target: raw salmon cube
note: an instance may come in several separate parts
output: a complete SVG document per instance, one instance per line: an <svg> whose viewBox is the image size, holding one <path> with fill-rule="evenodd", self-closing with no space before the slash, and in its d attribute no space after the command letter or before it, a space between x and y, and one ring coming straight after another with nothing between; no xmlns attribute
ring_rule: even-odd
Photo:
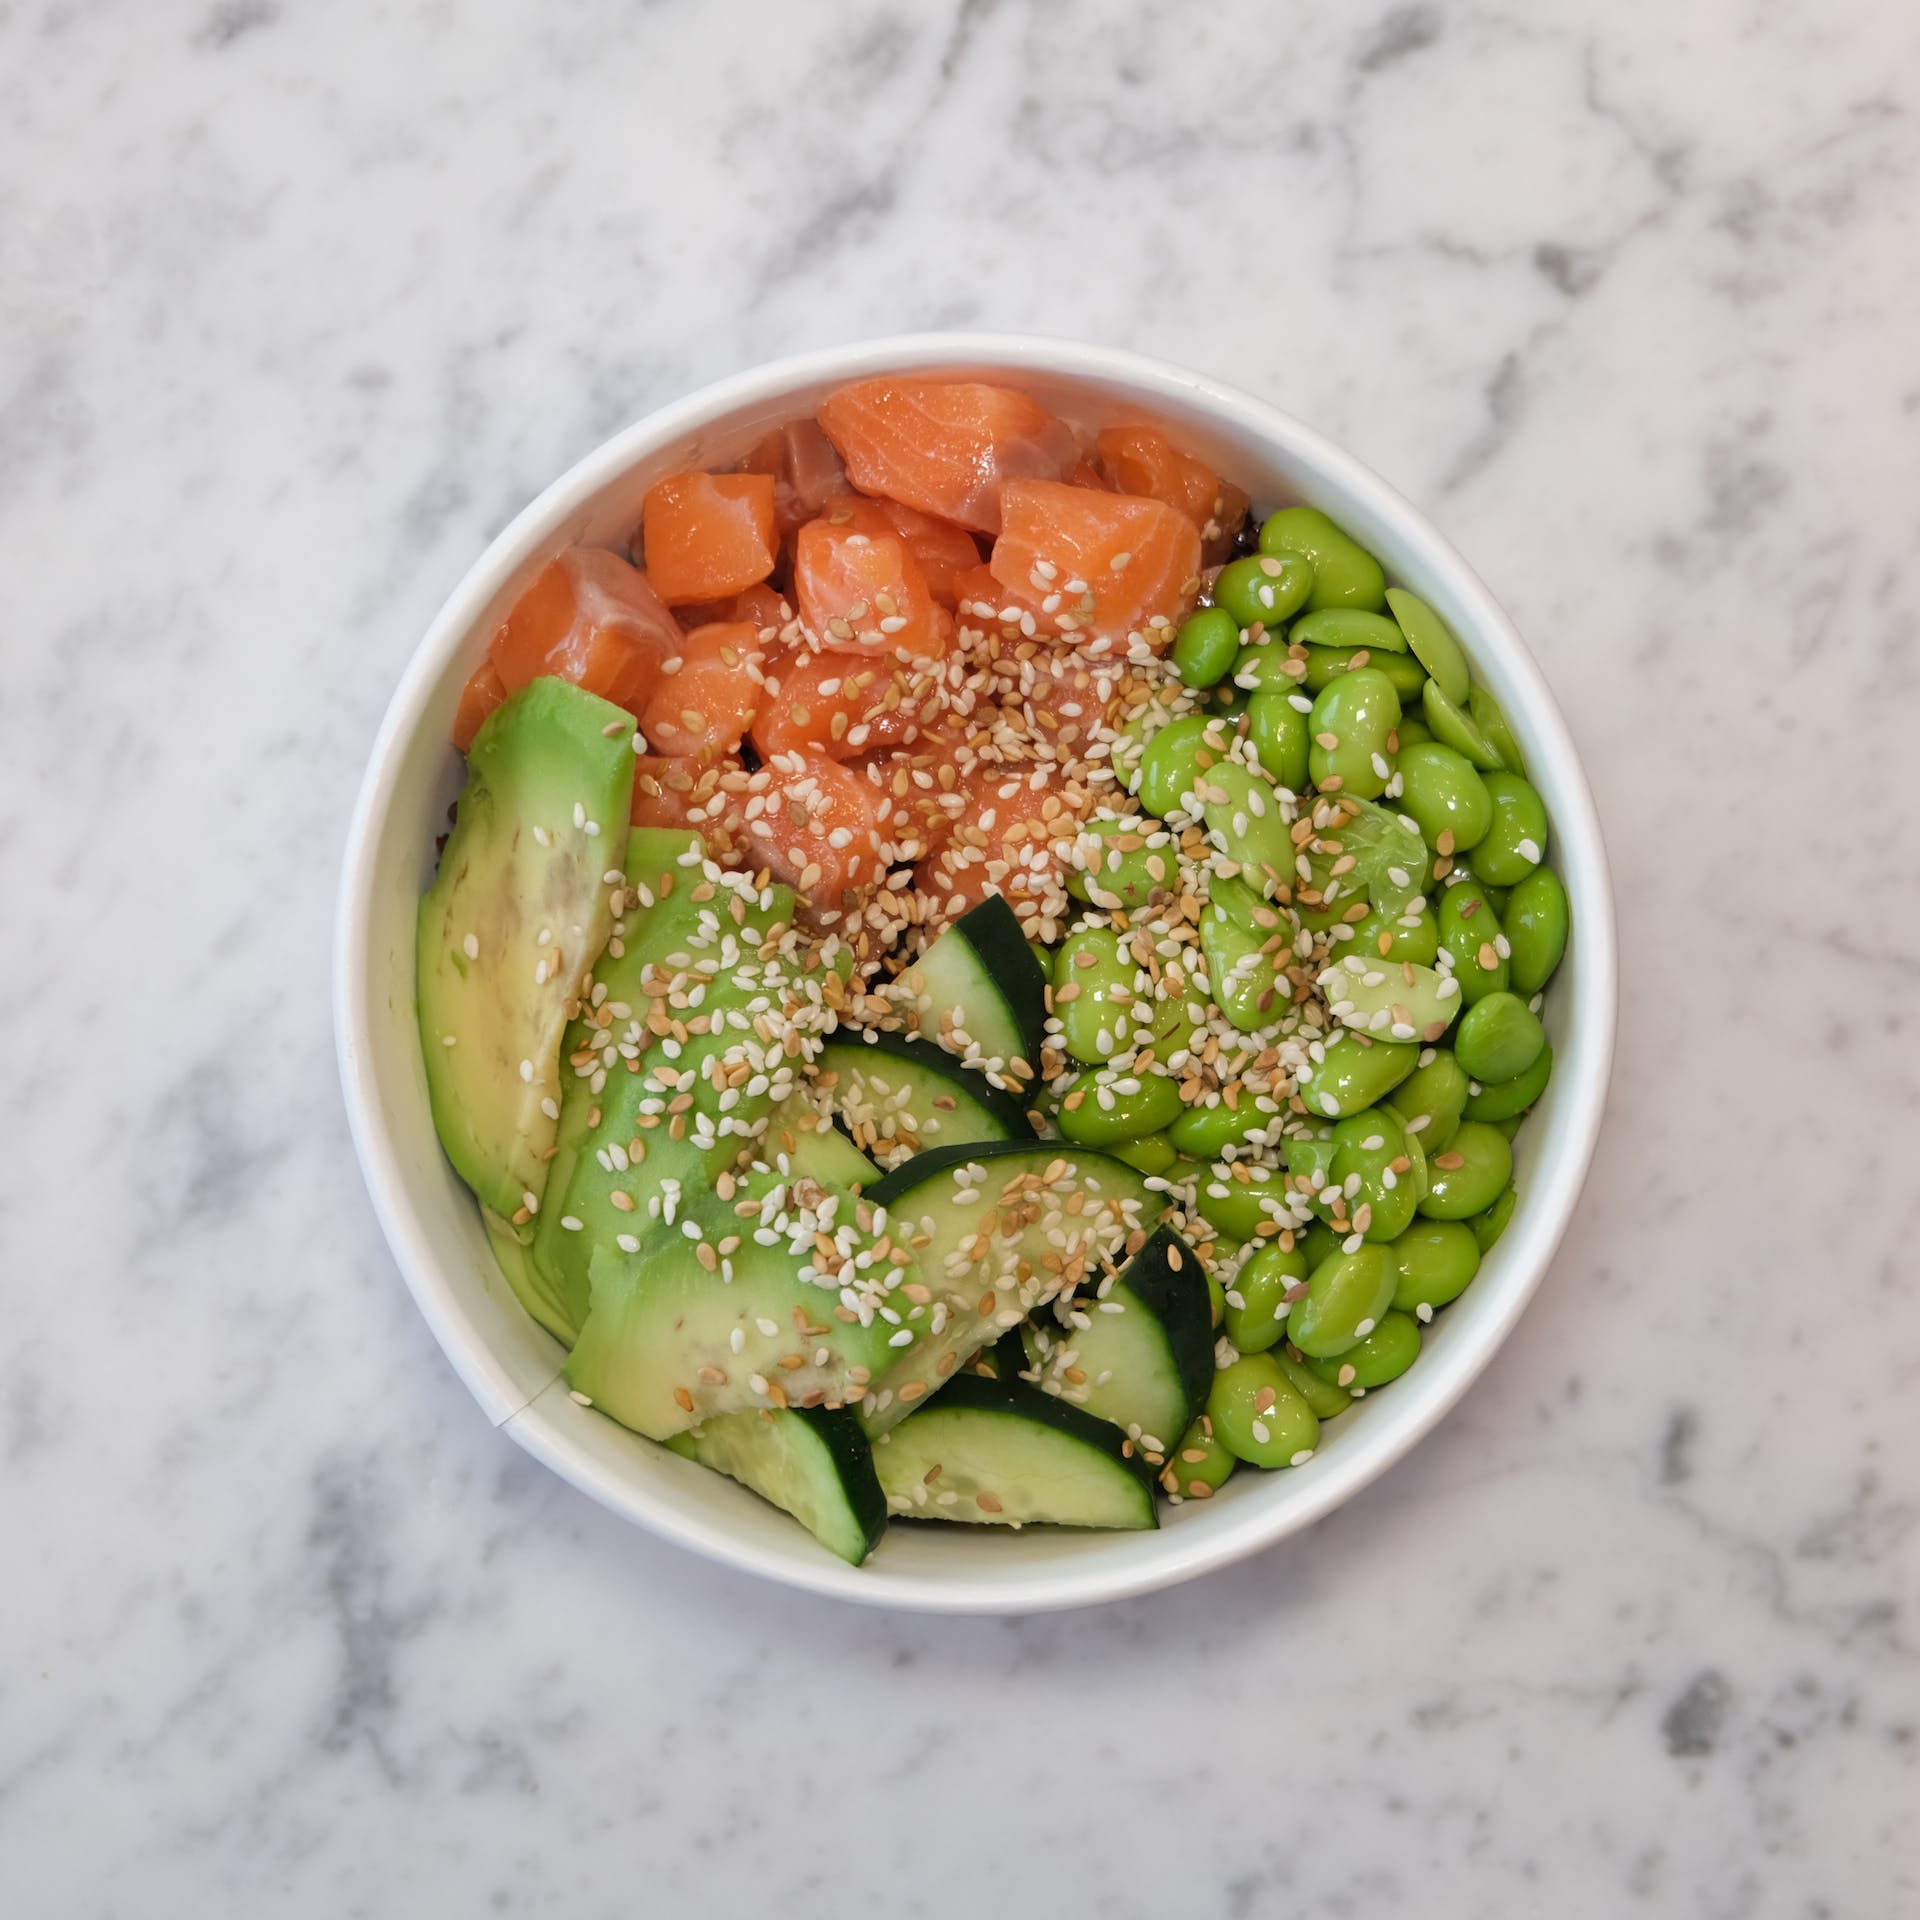
<svg viewBox="0 0 1920 1920"><path fill-rule="evenodd" d="M490 659L507 694L537 678L550 675L568 679L637 715L646 706L663 661L680 645L680 628L645 576L616 554L599 548L572 547L561 552L527 587L490 642Z"/></svg>
<svg viewBox="0 0 1920 1920"><path fill-rule="evenodd" d="M827 516L806 524L796 537L794 589L804 627L825 647L906 658L935 658L944 653L951 622L932 596L923 573L899 535L890 531L863 532L849 518L836 523Z"/></svg>
<svg viewBox="0 0 1920 1920"><path fill-rule="evenodd" d="M737 749L758 711L764 690L764 647L752 622L737 621L708 624L688 633L677 654L665 662L651 699L640 717L640 732L655 752L674 757L727 754Z"/></svg>
<svg viewBox="0 0 1920 1920"><path fill-rule="evenodd" d="M775 564L777 545L773 477L762 473L714 474L687 471L661 480L649 490L643 503L642 539L648 577L669 606L719 600L765 580Z"/></svg>

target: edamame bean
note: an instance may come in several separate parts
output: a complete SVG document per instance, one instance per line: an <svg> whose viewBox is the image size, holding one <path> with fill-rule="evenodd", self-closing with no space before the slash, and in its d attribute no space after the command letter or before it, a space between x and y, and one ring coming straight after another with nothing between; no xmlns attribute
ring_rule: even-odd
<svg viewBox="0 0 1920 1920"><path fill-rule="evenodd" d="M1289 645L1321 646L1403 653L1408 650L1408 639L1396 622L1384 615L1346 606L1330 606L1308 613L1294 623L1288 634Z"/></svg>
<svg viewBox="0 0 1920 1920"><path fill-rule="evenodd" d="M1511 1081L1527 1072L1547 1044L1539 1020L1518 996L1506 991L1486 996L1464 1014L1452 1047L1459 1064L1473 1080L1494 1084Z"/></svg>
<svg viewBox="0 0 1920 1920"><path fill-rule="evenodd" d="M1409 1227L1426 1184L1417 1176L1402 1124L1391 1108L1380 1106L1341 1121L1334 1127L1331 1184L1341 1190L1341 1209L1334 1222L1336 1232L1342 1217L1369 1242L1390 1243Z"/></svg>
<svg viewBox="0 0 1920 1920"><path fill-rule="evenodd" d="M1329 683L1315 698L1309 718L1309 777L1322 793L1345 792L1369 799L1380 796L1394 772L1385 745L1400 717L1399 699L1386 675L1370 667L1349 672Z"/></svg>
<svg viewBox="0 0 1920 1920"><path fill-rule="evenodd" d="M1340 812L1347 816L1334 839L1319 835L1317 846L1339 845L1356 862L1346 891L1362 891L1383 913L1404 913L1426 893L1433 862L1416 824L1397 811L1349 793L1336 796Z"/></svg>
<svg viewBox="0 0 1920 1920"><path fill-rule="evenodd" d="M1232 731L1224 721L1208 715L1182 715L1151 735L1145 744L1134 784L1134 792L1147 810L1162 819L1179 810L1183 797L1192 791L1196 765L1195 755L1205 749L1217 755L1225 753Z"/></svg>
<svg viewBox="0 0 1920 1920"><path fill-rule="evenodd" d="M1350 1031L1343 1031L1324 1045L1323 1058L1312 1067L1310 1075L1303 1074L1301 1090L1305 1105L1317 1115L1338 1119L1376 1104L1413 1071L1418 1057L1414 1047L1390 1043L1375 1043Z"/></svg>
<svg viewBox="0 0 1920 1920"><path fill-rule="evenodd" d="M1393 685L1397 696L1405 703L1419 696L1428 682L1424 671L1410 654L1361 648L1338 648L1321 646L1306 648L1306 667L1301 683L1309 692L1317 692L1348 671L1371 670L1384 674Z"/></svg>
<svg viewBox="0 0 1920 1920"><path fill-rule="evenodd" d="M1431 741L1433 735L1422 720L1405 711L1396 730L1398 748Z"/></svg>
<svg viewBox="0 0 1920 1920"><path fill-rule="evenodd" d="M1271 1167L1243 1161L1213 1164L1196 1182L1196 1207L1218 1231L1239 1240L1272 1239L1276 1225L1285 1227L1292 1219L1283 1178Z"/></svg>
<svg viewBox="0 0 1920 1920"><path fill-rule="evenodd" d="M1563 958L1569 935L1569 904L1564 886L1553 869L1540 865L1513 886L1501 918L1510 944L1511 985L1514 991L1528 998L1544 988Z"/></svg>
<svg viewBox="0 0 1920 1920"><path fill-rule="evenodd" d="M1483 839L1493 821L1493 802L1482 777L1463 753L1436 742L1403 745L1395 760L1403 782L1398 806L1414 819L1428 845L1438 848L1443 835L1453 836L1443 851L1460 855Z"/></svg>
<svg viewBox="0 0 1920 1920"><path fill-rule="evenodd" d="M1210 1419L1204 1412L1190 1425L1159 1475L1161 1487L1174 1499L1211 1497L1235 1470L1236 1458L1215 1436Z"/></svg>
<svg viewBox="0 0 1920 1920"><path fill-rule="evenodd" d="M1155 1072L1115 1074L1111 1068L1095 1068L1080 1076L1063 1101L1056 1122L1063 1137L1080 1145L1103 1146L1165 1129L1185 1109L1176 1081Z"/></svg>
<svg viewBox="0 0 1920 1920"><path fill-rule="evenodd" d="M1489 1252L1503 1234L1516 1208L1518 1199L1517 1190L1510 1184L1489 1208L1474 1217L1468 1222L1482 1256Z"/></svg>
<svg viewBox="0 0 1920 1920"><path fill-rule="evenodd" d="M1352 1402L1352 1395L1322 1379L1307 1361L1284 1343L1271 1350L1273 1358L1319 1419L1324 1422L1348 1410Z"/></svg>
<svg viewBox="0 0 1920 1920"><path fill-rule="evenodd" d="M1395 964L1359 953L1349 953L1317 975L1317 984L1327 1000L1331 1016L1346 1027L1369 1034L1376 1040L1396 1043L1437 1042L1461 1008L1460 985L1451 973L1405 961Z"/></svg>
<svg viewBox="0 0 1920 1920"><path fill-rule="evenodd" d="M1485 784L1493 803L1493 819L1486 834L1466 858L1469 870L1484 883L1513 887L1539 867L1543 859L1549 830L1545 808L1536 790L1521 775L1497 770L1485 775Z"/></svg>
<svg viewBox="0 0 1920 1920"><path fill-rule="evenodd" d="M1310 610L1337 605L1378 611L1385 603L1385 578L1379 563L1321 511L1305 506L1282 509L1268 518L1260 530L1260 551L1266 555L1302 554L1313 564L1312 591L1306 603Z"/></svg>
<svg viewBox="0 0 1920 1920"><path fill-rule="evenodd" d="M1278 1126L1284 1112L1271 1097L1242 1094L1234 1106L1221 1099L1212 1105L1190 1105L1167 1128L1168 1137L1179 1153L1210 1161L1221 1158L1225 1148L1243 1145L1253 1134L1265 1134Z"/></svg>
<svg viewBox="0 0 1920 1920"><path fill-rule="evenodd" d="M1396 1277L1395 1265L1384 1245L1366 1244L1355 1252L1338 1254L1313 1271L1308 1281L1308 1294L1290 1310L1287 1336L1307 1359L1328 1358L1347 1351L1374 1330L1391 1300Z"/></svg>
<svg viewBox="0 0 1920 1920"><path fill-rule="evenodd" d="M1309 599L1316 581L1311 556L1295 553L1262 553L1235 559L1222 568L1214 583L1213 602L1244 629L1259 626L1272 630L1292 617Z"/></svg>
<svg viewBox="0 0 1920 1920"><path fill-rule="evenodd" d="M1248 736L1260 764L1279 787L1297 796L1304 792L1308 780L1310 735L1308 713L1312 702L1292 688L1288 692L1264 691L1251 695L1248 707Z"/></svg>
<svg viewBox="0 0 1920 1920"><path fill-rule="evenodd" d="M1248 1256L1227 1292L1223 1331L1230 1343L1243 1354L1265 1352L1279 1342L1291 1304L1287 1294L1307 1279L1308 1269L1303 1252L1266 1245Z"/></svg>
<svg viewBox="0 0 1920 1920"><path fill-rule="evenodd" d="M1182 623L1170 654L1173 667L1185 685L1195 688L1211 688L1231 671L1240 649L1240 622L1224 608L1218 605L1197 610Z"/></svg>
<svg viewBox="0 0 1920 1920"><path fill-rule="evenodd" d="M1211 838L1218 849L1241 868L1244 878L1266 893L1289 881L1293 874L1295 851L1277 793L1267 781L1238 762L1223 758L1197 772L1194 787ZM1199 758L1206 759L1209 751L1202 747Z"/></svg>
<svg viewBox="0 0 1920 1920"><path fill-rule="evenodd" d="M1490 1124L1463 1120L1445 1151L1429 1157L1430 1186L1417 1211L1429 1219L1465 1220L1491 1206L1510 1179L1512 1167L1511 1148L1506 1138Z"/></svg>
<svg viewBox="0 0 1920 1920"><path fill-rule="evenodd" d="M1446 696L1435 681L1428 679L1422 690L1423 713L1436 741L1452 747L1463 755L1478 769L1484 772L1503 769L1502 758L1467 711Z"/></svg>
<svg viewBox="0 0 1920 1920"><path fill-rule="evenodd" d="M1069 935L1058 950L1053 969L1053 1010L1061 1024L1063 1045L1070 1056L1084 1065L1095 1066L1128 1049L1136 1024L1133 987L1138 972L1131 958L1122 954L1118 935L1108 928L1082 928Z"/></svg>
<svg viewBox="0 0 1920 1920"><path fill-rule="evenodd" d="M1332 1126L1326 1126L1290 1135L1283 1142L1283 1153L1287 1170L1295 1186L1315 1199L1332 1183L1335 1146Z"/></svg>
<svg viewBox="0 0 1920 1920"><path fill-rule="evenodd" d="M1462 1005L1469 1008L1491 993L1509 989L1508 943L1498 920L1480 887L1468 879L1447 886L1440 895L1436 918L1440 945L1452 957L1454 976L1460 984Z"/></svg>
<svg viewBox="0 0 1920 1920"><path fill-rule="evenodd" d="M1544 1044L1532 1064L1518 1076L1500 1083L1479 1083L1480 1091L1470 1094L1465 1110L1465 1118L1488 1123L1497 1123L1520 1117L1537 1102L1550 1080L1553 1063L1553 1049Z"/></svg>
<svg viewBox="0 0 1920 1920"><path fill-rule="evenodd" d="M1112 1144L1107 1151L1144 1174L1151 1176L1163 1174L1173 1165L1177 1155L1169 1136L1163 1131Z"/></svg>
<svg viewBox="0 0 1920 1920"><path fill-rule="evenodd" d="M1459 1124L1470 1095L1470 1079L1449 1050L1439 1049L1386 1097L1386 1103L1400 1115L1411 1138L1418 1140L1428 1157L1445 1150Z"/></svg>
<svg viewBox="0 0 1920 1920"><path fill-rule="evenodd" d="M1449 1220L1417 1220L1390 1248L1397 1269L1393 1308L1428 1320L1433 1310L1449 1303L1465 1290L1477 1273L1482 1253L1469 1223Z"/></svg>
<svg viewBox="0 0 1920 1920"><path fill-rule="evenodd" d="M1211 883L1211 898L1201 917L1200 934L1213 1000L1233 1026L1249 1032L1272 1022L1287 1005L1292 993L1281 971L1291 956L1288 925L1279 910L1243 881L1216 877Z"/></svg>
<svg viewBox="0 0 1920 1920"><path fill-rule="evenodd" d="M1467 706L1469 715L1508 768L1518 774L1525 774L1524 758L1507 717L1494 695L1484 686L1476 684L1470 690Z"/></svg>
<svg viewBox="0 0 1920 1920"><path fill-rule="evenodd" d="M1376 905L1353 926L1351 951L1394 964L1407 960L1419 966L1431 966L1439 952L1436 916L1424 906L1416 913L1389 915Z"/></svg>
<svg viewBox="0 0 1920 1920"><path fill-rule="evenodd" d="M1319 1421L1306 1402L1269 1354L1247 1354L1216 1374L1205 1410L1216 1438L1246 1464L1269 1469L1304 1464L1319 1442Z"/></svg>
<svg viewBox="0 0 1920 1920"><path fill-rule="evenodd" d="M1301 691L1307 664L1303 654L1296 655L1275 639L1269 637L1242 646L1233 669L1233 684L1247 693Z"/></svg>
<svg viewBox="0 0 1920 1920"><path fill-rule="evenodd" d="M1357 1397L1400 1376L1418 1359L1422 1344L1419 1326L1412 1315L1389 1308L1372 1332L1335 1358L1308 1358L1305 1364L1323 1379Z"/></svg>
<svg viewBox="0 0 1920 1920"><path fill-rule="evenodd" d="M1177 865L1170 833L1157 821L1098 819L1088 822L1076 839L1076 855L1085 865L1068 874L1068 892L1075 897L1107 909L1134 910L1177 885Z"/></svg>
<svg viewBox="0 0 1920 1920"><path fill-rule="evenodd" d="M1485 1123L1492 1125L1510 1144L1516 1139L1520 1129L1525 1121L1526 1115L1522 1113L1512 1115L1500 1120Z"/></svg>
<svg viewBox="0 0 1920 1920"><path fill-rule="evenodd" d="M1296 1244L1305 1255L1309 1273L1342 1252L1341 1237L1322 1219L1316 1217L1307 1223L1304 1229L1296 1230Z"/></svg>
<svg viewBox="0 0 1920 1920"><path fill-rule="evenodd" d="M1449 700L1457 706L1470 698L1471 681L1467 660L1456 638L1427 603L1403 588L1389 588L1384 597L1401 629L1413 654Z"/></svg>
<svg viewBox="0 0 1920 1920"><path fill-rule="evenodd" d="M1209 1296L1210 1326L1215 1329L1220 1328L1224 1319L1225 1307L1224 1287L1212 1264L1203 1263L1203 1271ZM1230 1244L1222 1237L1213 1244L1217 1246Z"/></svg>

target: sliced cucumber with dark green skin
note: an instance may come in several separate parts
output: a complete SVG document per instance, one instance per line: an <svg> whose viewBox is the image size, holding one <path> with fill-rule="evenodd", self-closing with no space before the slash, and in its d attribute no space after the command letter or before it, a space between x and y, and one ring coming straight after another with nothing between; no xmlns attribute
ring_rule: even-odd
<svg viewBox="0 0 1920 1920"><path fill-rule="evenodd" d="M885 1534L888 1505L876 1474L869 1444L853 1415L843 1409L756 1410L721 1416L667 1440L670 1450L732 1478L792 1516L832 1552L857 1567Z"/></svg>
<svg viewBox="0 0 1920 1920"><path fill-rule="evenodd" d="M1159 1466L1204 1404L1214 1373L1215 1348L1210 1297L1199 1256L1170 1227L1162 1226L1131 1261L1121 1277L1056 1308L1071 1317L1065 1322L1045 1312L1023 1333L1028 1369L1041 1389L1120 1427L1141 1449L1151 1465Z"/></svg>
<svg viewBox="0 0 1920 1920"><path fill-rule="evenodd" d="M1046 977L1009 904L995 894L945 929L895 984L912 1005L920 1032L982 1071L995 1084L1015 1093L1032 1084L1037 1073L1046 1020Z"/></svg>
<svg viewBox="0 0 1920 1920"><path fill-rule="evenodd" d="M1146 1530L1157 1526L1151 1467L1118 1429L1019 1380L991 1380L968 1372L953 1379L933 1403L888 1433L874 1448L875 1466L891 1512L921 1518L1000 1525L1051 1524L1087 1528Z"/></svg>
<svg viewBox="0 0 1920 1920"><path fill-rule="evenodd" d="M1033 1138L1033 1128L1019 1100L933 1042L888 1032L843 1029L824 1045L817 1057L814 1084L846 1128L854 1144L885 1168L893 1166L933 1147Z"/></svg>
<svg viewBox="0 0 1920 1920"><path fill-rule="evenodd" d="M862 1196L875 1211L875 1230L915 1253L924 1310L905 1325L924 1330L872 1384L861 1411L870 1432L896 1424L924 1397L940 1389L963 1361L1062 1292L1095 1285L1147 1242L1164 1204L1138 1171L1104 1154L1059 1143L1008 1142L935 1149L888 1173Z"/></svg>

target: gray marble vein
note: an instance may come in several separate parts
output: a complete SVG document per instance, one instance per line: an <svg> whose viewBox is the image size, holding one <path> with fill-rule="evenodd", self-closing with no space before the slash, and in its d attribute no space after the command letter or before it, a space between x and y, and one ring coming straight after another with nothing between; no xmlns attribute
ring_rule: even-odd
<svg viewBox="0 0 1920 1920"><path fill-rule="evenodd" d="M498 6L23 0L0 9L0 1047L9 1119L0 1203L0 1912L26 1920L188 1915L947 1913L1294 1915L1828 1917L1920 1913L1920 1349L1917 1017L1920 657L1920 14L1905 4L1167 6L1070 0ZM1418 1454L1311 1534L1191 1587L1082 1616L946 1623L844 1610L706 1567L591 1508L486 1426L412 1310L365 1203L337 1105L326 1011L328 921L344 825L364 754L407 652L470 557L545 481L613 429L695 384L783 350L950 323L1090 335L1215 370L1313 421L1434 510L1528 633L1586 755L1616 863L1626 965L1619 1077L1595 1174L1552 1278L1482 1383Z"/></svg>

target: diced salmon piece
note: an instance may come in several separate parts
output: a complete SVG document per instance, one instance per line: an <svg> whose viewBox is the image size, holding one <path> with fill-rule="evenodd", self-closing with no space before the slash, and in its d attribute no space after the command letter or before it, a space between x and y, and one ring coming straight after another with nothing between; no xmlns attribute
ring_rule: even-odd
<svg viewBox="0 0 1920 1920"><path fill-rule="evenodd" d="M599 548L572 547L561 552L527 587L491 640L490 658L505 691L511 693L538 677L552 675L568 679L637 715L646 706L661 665L681 641L678 624L644 575L619 556Z"/></svg>
<svg viewBox="0 0 1920 1920"><path fill-rule="evenodd" d="M950 610L954 607L953 583L957 574L982 565L981 551L973 534L951 522L942 520L895 501L845 493L824 504L819 517L831 526L847 526L871 536L888 533L896 534L921 570L933 599Z"/></svg>
<svg viewBox="0 0 1920 1920"><path fill-rule="evenodd" d="M738 845L747 774L737 755L674 757L648 754L637 758L631 813L632 825L700 831L714 859L724 861Z"/></svg>
<svg viewBox="0 0 1920 1920"><path fill-rule="evenodd" d="M1158 429L1142 424L1106 428L1096 437L1095 448L1116 492L1156 499L1184 514L1197 529L1204 530L1211 516L1219 485L1215 472L1203 462L1179 449Z"/></svg>
<svg viewBox="0 0 1920 1920"><path fill-rule="evenodd" d="M485 718L508 697L506 688L490 656L482 659L463 687L452 730L453 743L462 754L467 751Z"/></svg>
<svg viewBox="0 0 1920 1920"><path fill-rule="evenodd" d="M826 647L908 659L933 659L944 653L951 623L944 610L933 600L924 575L899 535L890 531L863 532L848 519L837 524L824 516L803 526L796 539L795 588L800 616L807 629Z"/></svg>
<svg viewBox="0 0 1920 1920"><path fill-rule="evenodd" d="M1067 484L1101 491L1112 491L1117 490L1100 469L1083 456L1067 477Z"/></svg>
<svg viewBox="0 0 1920 1920"><path fill-rule="evenodd" d="M743 471L769 474L775 481L775 513L778 535L784 540L800 525L817 515L829 500L848 492L848 481L840 457L815 420L803 417L765 434L741 464Z"/></svg>
<svg viewBox="0 0 1920 1920"><path fill-rule="evenodd" d="M862 774L815 753L789 753L767 764L768 785L750 797L741 830L746 857L795 889L799 899L799 917L814 927L832 926L885 876L888 857L879 790Z"/></svg>
<svg viewBox="0 0 1920 1920"><path fill-rule="evenodd" d="M1173 625L1190 606L1199 586L1200 538L1193 521L1158 500L1123 494L1104 494L1047 480L1010 481L1003 491L1004 525L989 564L996 583L1032 610L1041 631L1073 636L1076 643L1119 643L1136 633L1157 649L1171 643Z"/></svg>
<svg viewBox="0 0 1920 1920"><path fill-rule="evenodd" d="M1080 458L1072 431L1023 392L979 382L932 381L903 376L884 376L841 389L820 406L818 422L839 452L855 486L981 533L998 533L1001 524L1000 491L1007 481L1030 478L1064 479Z"/></svg>
<svg viewBox="0 0 1920 1920"><path fill-rule="evenodd" d="M942 918L957 917L992 894L1000 893L1024 920L1054 921L1065 909L1065 860L1085 810L1056 790L1046 768L987 767L962 777L954 789L963 797L944 845L915 866L914 889L936 901Z"/></svg>
<svg viewBox="0 0 1920 1920"><path fill-rule="evenodd" d="M650 488L643 503L642 538L648 578L668 605L717 601L765 580L775 564L777 544L773 477L762 473L714 474L690 471L667 477Z"/></svg>
<svg viewBox="0 0 1920 1920"><path fill-rule="evenodd" d="M939 707L939 675L924 669L898 666L874 656L808 648L787 648L769 658L766 673L779 690L766 696L752 730L753 743L763 758L799 750L842 761L916 740L925 716Z"/></svg>
<svg viewBox="0 0 1920 1920"><path fill-rule="evenodd" d="M946 845L968 801L964 791L939 784L944 764L950 762L955 741L944 738L942 723L934 723L910 748L886 748L851 761L891 804L886 825L897 859L918 862ZM950 766L944 767L947 780L953 778Z"/></svg>
<svg viewBox="0 0 1920 1920"><path fill-rule="evenodd" d="M764 647L752 622L736 621L707 624L686 635L678 653L666 662L653 694L640 719L640 730L651 749L672 757L727 754L738 748L759 709L764 691Z"/></svg>
<svg viewBox="0 0 1920 1920"><path fill-rule="evenodd" d="M674 609L674 614L682 630L689 633L709 624L745 621L753 624L764 640L772 637L796 617L792 604L771 586L759 584L720 601L687 604Z"/></svg>

